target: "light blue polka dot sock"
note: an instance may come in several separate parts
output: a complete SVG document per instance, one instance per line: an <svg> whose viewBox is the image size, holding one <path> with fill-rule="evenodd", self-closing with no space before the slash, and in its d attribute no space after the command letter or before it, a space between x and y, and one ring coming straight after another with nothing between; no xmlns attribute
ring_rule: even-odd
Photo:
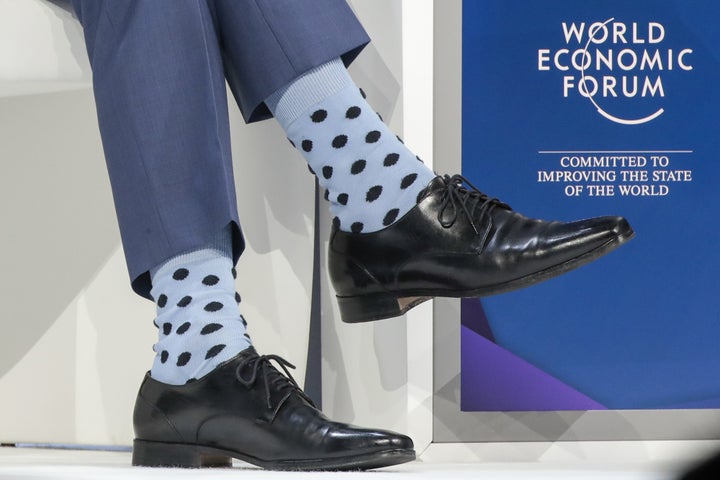
<svg viewBox="0 0 720 480"><path fill-rule="evenodd" d="M153 348L156 354L150 376L161 382L178 385L198 379L214 370L218 365L230 359L252 344L246 330L246 322L239 309L240 297L235 291L235 271L231 254L231 230L228 226L206 248L182 254L171 259L151 271L152 285L151 295L156 300L157 316L154 323L159 330L159 339Z"/></svg>
<svg viewBox="0 0 720 480"><path fill-rule="evenodd" d="M276 92L265 101L293 144L303 155L326 192L334 222L343 231L362 233L377 231L391 225L416 205L418 195L436 175L422 163L384 123L366 101L362 92L353 82L339 58L312 70Z"/></svg>

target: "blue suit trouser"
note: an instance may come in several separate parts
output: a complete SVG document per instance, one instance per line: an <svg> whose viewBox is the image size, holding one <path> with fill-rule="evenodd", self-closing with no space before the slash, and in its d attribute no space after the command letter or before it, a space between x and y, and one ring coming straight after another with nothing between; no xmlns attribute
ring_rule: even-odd
<svg viewBox="0 0 720 480"><path fill-rule="evenodd" d="M151 285L148 271L173 256L208 244L211 238L229 223L233 225L233 254L236 261L245 246L239 224L232 165L225 82L226 78L245 120L251 122L271 116L263 102L271 93L316 66L340 56L348 65L370 39L344 0L73 0L73 5L82 24L92 71L98 119L122 240L133 289L148 299Z"/></svg>

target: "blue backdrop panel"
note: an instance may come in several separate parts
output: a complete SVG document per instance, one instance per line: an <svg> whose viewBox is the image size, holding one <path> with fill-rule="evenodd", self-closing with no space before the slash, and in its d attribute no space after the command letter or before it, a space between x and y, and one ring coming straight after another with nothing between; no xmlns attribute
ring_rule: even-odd
<svg viewBox="0 0 720 480"><path fill-rule="evenodd" d="M463 174L480 187L528 216L565 220L608 214L626 215L636 231L636 239L597 262L534 287L482 300L482 306L463 304L463 410L503 410L501 399L486 404L476 385L496 367L472 352L481 346L472 336L482 336L559 384L609 409L720 408L720 311L718 290L720 215L717 184L720 175L720 2L709 0L523 0L467 0L463 2ZM541 406L526 402L521 409L553 409L545 397ZM560 392L556 409L568 408ZM513 375L503 375L512 384Z"/></svg>

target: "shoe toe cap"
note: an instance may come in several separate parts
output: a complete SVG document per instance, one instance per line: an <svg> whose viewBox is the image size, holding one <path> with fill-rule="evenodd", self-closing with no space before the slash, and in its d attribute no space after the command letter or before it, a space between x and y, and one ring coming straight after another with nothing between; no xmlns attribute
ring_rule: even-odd
<svg viewBox="0 0 720 480"><path fill-rule="evenodd" d="M384 432L385 436L383 439L378 441L378 446L382 445L383 447L391 449L402 449L407 450L414 449L414 444L411 438L407 436L392 432Z"/></svg>
<svg viewBox="0 0 720 480"><path fill-rule="evenodd" d="M346 449L370 451L403 450L412 450L414 446L412 439L405 435L389 431L349 427L350 428L337 430L333 435L334 439L341 448Z"/></svg>
<svg viewBox="0 0 720 480"><path fill-rule="evenodd" d="M619 239L628 237L632 235L633 231L629 223L624 217L616 216L604 216L602 217L596 217L567 224L567 229L571 232L576 232L579 240L589 244L601 244L614 239Z"/></svg>

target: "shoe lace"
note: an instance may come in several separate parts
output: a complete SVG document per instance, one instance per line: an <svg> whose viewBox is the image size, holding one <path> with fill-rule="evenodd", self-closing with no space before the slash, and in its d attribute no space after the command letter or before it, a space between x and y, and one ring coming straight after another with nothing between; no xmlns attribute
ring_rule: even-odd
<svg viewBox="0 0 720 480"><path fill-rule="evenodd" d="M476 235L483 235L481 245L483 245L492 227L492 218L489 214L497 207L510 209L511 207L498 199L490 197L480 191L468 180L459 173L452 176L444 175L446 187L438 214L438 221L445 228L451 228L457 219L459 211L463 213L472 227ZM449 209L449 215L445 216Z"/></svg>
<svg viewBox="0 0 720 480"><path fill-rule="evenodd" d="M260 376L264 387L268 410L272 410L271 422L273 420L286 400L294 393L298 394L307 401L314 407L314 403L302 390L287 368L295 369L295 366L278 355L268 355L252 356L247 358L239 363L236 368L235 375L238 381L243 385L248 388L253 386ZM271 386L276 391L286 390L285 395L273 406L271 400ZM249 378L243 377L242 372L247 365L249 365L250 372ZM270 363L274 360L282 371L284 375Z"/></svg>

